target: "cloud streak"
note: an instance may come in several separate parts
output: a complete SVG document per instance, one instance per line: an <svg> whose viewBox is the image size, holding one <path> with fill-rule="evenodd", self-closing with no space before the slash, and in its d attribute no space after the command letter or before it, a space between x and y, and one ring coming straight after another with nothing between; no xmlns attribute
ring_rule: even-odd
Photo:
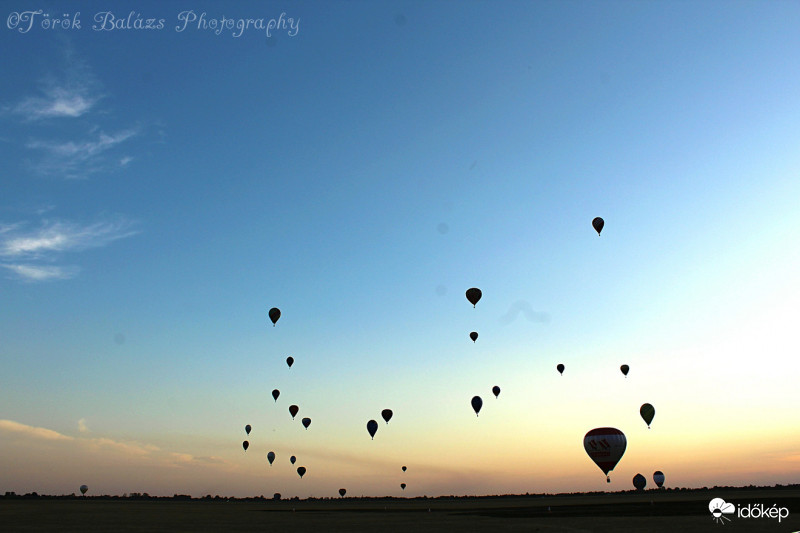
<svg viewBox="0 0 800 533"><path fill-rule="evenodd" d="M36 439L62 441L73 441L74 438L49 429L22 424L11 420L3 419L0 422L0 430L8 431L28 436Z"/></svg>
<svg viewBox="0 0 800 533"><path fill-rule="evenodd" d="M1 266L17 275L18 277L28 281L47 281L73 278L77 275L80 269L74 266L43 266L20 264L14 264L2 263Z"/></svg>
<svg viewBox="0 0 800 533"><path fill-rule="evenodd" d="M108 134L101 131L93 137L78 142L72 141L61 142L45 140L31 140L26 144L26 148L43 152L44 156L41 161L33 165L34 170L42 174L49 175L60 174L67 178L75 179L115 167L125 167L133 158L129 156L114 158L105 154L119 145L139 134L137 127Z"/></svg>

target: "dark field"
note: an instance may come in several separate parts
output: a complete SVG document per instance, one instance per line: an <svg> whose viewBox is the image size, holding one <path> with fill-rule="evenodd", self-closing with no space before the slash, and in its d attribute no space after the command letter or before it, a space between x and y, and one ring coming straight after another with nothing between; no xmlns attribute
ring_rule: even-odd
<svg viewBox="0 0 800 533"><path fill-rule="evenodd" d="M179 531L318 531L379 531L383 533L417 531L637 532L777 532L788 533L800 530L800 489L713 490L682 492L658 492L575 495L437 499L344 499L305 501L151 501L87 499L0 499L0 531L57 531L61 532L138 531L166 532ZM763 503L765 508L775 505L789 509L789 517L784 519L731 517L724 525L715 523L708 509L708 502L716 496L739 505Z"/></svg>

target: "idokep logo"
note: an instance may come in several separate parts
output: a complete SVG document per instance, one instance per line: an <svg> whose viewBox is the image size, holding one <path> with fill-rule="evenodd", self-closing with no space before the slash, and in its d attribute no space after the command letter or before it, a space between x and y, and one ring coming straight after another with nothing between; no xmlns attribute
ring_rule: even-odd
<svg viewBox="0 0 800 533"><path fill-rule="evenodd" d="M789 510L785 507L777 507L777 503L771 506L767 506L763 504L750 504L737 506L720 498L713 498L709 504L709 509L715 522L725 525L726 521L731 521L731 518L725 515L732 515L739 518L759 518L778 519L779 524L782 519L789 517Z"/></svg>

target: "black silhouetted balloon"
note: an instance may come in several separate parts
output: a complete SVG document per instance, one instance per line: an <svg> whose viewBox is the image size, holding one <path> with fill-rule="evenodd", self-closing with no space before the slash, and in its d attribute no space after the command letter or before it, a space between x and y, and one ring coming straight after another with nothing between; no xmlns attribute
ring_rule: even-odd
<svg viewBox="0 0 800 533"><path fill-rule="evenodd" d="M289 407L289 411L292 417L292 419L294 419L299 410L299 407L296 405L290 405Z"/></svg>
<svg viewBox="0 0 800 533"><path fill-rule="evenodd" d="M593 228L597 231L599 237L604 225L604 221L601 217L597 217L593 219L592 224Z"/></svg>
<svg viewBox="0 0 800 533"><path fill-rule="evenodd" d="M276 402L280 394L280 392L277 388L272 391L272 396Z"/></svg>
<svg viewBox="0 0 800 533"><path fill-rule="evenodd" d="M289 368L291 368L294 362L294 361L293 357L289 356L288 358L287 356L286 362Z"/></svg>
<svg viewBox="0 0 800 533"><path fill-rule="evenodd" d="M85 494L88 490L88 486L84 484L85 485L81 485L79 489L82 495L86 495Z"/></svg>
<svg viewBox="0 0 800 533"><path fill-rule="evenodd" d="M300 477L302 478L306 472L306 468L302 466L301 466L297 468L297 471Z"/></svg>
<svg viewBox="0 0 800 533"><path fill-rule="evenodd" d="M404 490L406 488L406 484L405 483L401 483L400 485L402 490Z"/></svg>
<svg viewBox="0 0 800 533"><path fill-rule="evenodd" d="M470 303L472 303L474 308L482 296L482 293L480 289L476 288L471 288L466 291L466 297Z"/></svg>
<svg viewBox="0 0 800 533"><path fill-rule="evenodd" d="M402 466L402 470L404 473L407 469L407 467L406 466Z"/></svg>
<svg viewBox="0 0 800 533"><path fill-rule="evenodd" d="M390 409L386 409L382 410L381 415L384 420L388 424L393 415L393 411Z"/></svg>
<svg viewBox="0 0 800 533"><path fill-rule="evenodd" d="M274 326L280 317L281 315L281 311L277 308L271 308L269 311L268 315Z"/></svg>
<svg viewBox="0 0 800 533"><path fill-rule="evenodd" d="M249 424L245 426L245 430L247 435L249 435L251 431L251 424L250 426Z"/></svg>
<svg viewBox="0 0 800 533"><path fill-rule="evenodd" d="M291 464L295 464L296 460L296 456L291 456L290 459Z"/></svg>
<svg viewBox="0 0 800 533"><path fill-rule="evenodd" d="M640 414L646 423L649 429L655 414L655 409L650 403L646 403L641 406L640 410Z"/></svg>
<svg viewBox="0 0 800 533"><path fill-rule="evenodd" d="M272 465L275 459L275 454L273 451L269 451L267 455L268 462Z"/></svg>
<svg viewBox="0 0 800 533"><path fill-rule="evenodd" d="M378 423L374 420L370 420L367 424L367 429L373 440L374 440L374 436L378 429Z"/></svg>
<svg viewBox="0 0 800 533"><path fill-rule="evenodd" d="M563 371L565 370L565 366L562 364L558 364L557 367L558 372L562 375L563 375Z"/></svg>
<svg viewBox="0 0 800 533"><path fill-rule="evenodd" d="M646 484L646 478L642 475L638 473L633 477L633 483L634 487L638 490L642 490L645 488Z"/></svg>
<svg viewBox="0 0 800 533"><path fill-rule="evenodd" d="M340 496L340 497L344 497L346 493L346 489L344 488L340 488L338 492L339 492Z"/></svg>
<svg viewBox="0 0 800 533"><path fill-rule="evenodd" d="M306 429L307 430L311 423L311 419L306 417L302 419L302 424Z"/></svg>
<svg viewBox="0 0 800 533"><path fill-rule="evenodd" d="M246 440L244 441L243 441L242 445L245 451L247 450L249 446L249 442Z"/></svg>
<svg viewBox="0 0 800 533"><path fill-rule="evenodd" d="M479 415L478 414L481 409L483 403L481 398L478 396L474 396L471 401L471 404L476 414L477 417Z"/></svg>
<svg viewBox="0 0 800 533"><path fill-rule="evenodd" d="M656 485L660 488L663 486L665 479L665 475L660 471L655 471L653 475L653 479Z"/></svg>
<svg viewBox="0 0 800 533"><path fill-rule="evenodd" d="M629 366L626 364L622 364L624 365L621 365L620 369L624 376L627 376L629 371Z"/></svg>
<svg viewBox="0 0 800 533"><path fill-rule="evenodd" d="M498 397L501 391L500 387L498 386L494 386L492 389L492 391L496 398Z"/></svg>
<svg viewBox="0 0 800 533"><path fill-rule="evenodd" d="M469 334L469 335L471 339L474 343L476 341L478 337L478 333L474 331Z"/></svg>

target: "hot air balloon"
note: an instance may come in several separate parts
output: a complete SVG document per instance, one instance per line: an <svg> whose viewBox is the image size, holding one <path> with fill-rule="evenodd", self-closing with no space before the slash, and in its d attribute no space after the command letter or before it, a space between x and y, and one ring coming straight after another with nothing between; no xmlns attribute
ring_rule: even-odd
<svg viewBox="0 0 800 533"><path fill-rule="evenodd" d="M280 318L281 314L280 310L277 308L271 308L268 313L269 317L272 322L274 327L279 318Z"/></svg>
<svg viewBox="0 0 800 533"><path fill-rule="evenodd" d="M246 451L248 449L249 445L249 441L245 440L242 444L244 450Z"/></svg>
<svg viewBox="0 0 800 533"><path fill-rule="evenodd" d="M245 426L245 430L247 435L249 435L251 431L251 424L250 426L249 424Z"/></svg>
<svg viewBox="0 0 800 533"><path fill-rule="evenodd" d="M501 391L500 387L498 386L494 386L492 389L492 391L496 398L498 397Z"/></svg>
<svg viewBox="0 0 800 533"><path fill-rule="evenodd" d="M471 288L466 291L466 297L470 303L472 303L474 308L482 296L482 293L480 289L476 288Z"/></svg>
<svg viewBox="0 0 800 533"><path fill-rule="evenodd" d="M653 479L656 485L660 488L663 486L665 479L665 475L660 471L656 471L653 475Z"/></svg>
<svg viewBox="0 0 800 533"><path fill-rule="evenodd" d="M476 341L478 337L478 333L474 331L469 334L469 335L471 339L474 343Z"/></svg>
<svg viewBox="0 0 800 533"><path fill-rule="evenodd" d="M374 440L374 436L378 429L378 425L376 421L374 420L370 420L367 424L367 429L373 440Z"/></svg>
<svg viewBox="0 0 800 533"><path fill-rule="evenodd" d="M642 490L645 488L646 484L646 480L644 476L638 473L633 477L633 483L634 487L638 490Z"/></svg>
<svg viewBox="0 0 800 533"><path fill-rule="evenodd" d="M483 403L481 398L478 396L474 396L471 401L471 404L476 414L477 417L479 415L478 414L481 409Z"/></svg>
<svg viewBox="0 0 800 533"><path fill-rule="evenodd" d="M404 473L407 469L407 467L406 466L402 466L402 470Z"/></svg>
<svg viewBox="0 0 800 533"><path fill-rule="evenodd" d="M311 419L307 417L302 419L302 424L305 428L307 430L311 423Z"/></svg>
<svg viewBox="0 0 800 533"><path fill-rule="evenodd" d="M400 485L402 490L404 490L406 488L406 484L405 483L401 483Z"/></svg>
<svg viewBox="0 0 800 533"><path fill-rule="evenodd" d="M562 376L563 374L564 369L565 371L565 366L562 364L558 364L557 366L557 370Z"/></svg>
<svg viewBox="0 0 800 533"><path fill-rule="evenodd" d="M655 409L650 403L646 403L641 406L640 411L641 416L648 426L648 430L650 428L650 424L653 420L655 413Z"/></svg>
<svg viewBox="0 0 800 533"><path fill-rule="evenodd" d="M344 497L346 493L346 489L344 488L340 488L338 492L339 492L340 496L340 497Z"/></svg>
<svg viewBox="0 0 800 533"><path fill-rule="evenodd" d="M302 466L301 466L297 468L297 471L302 480L302 478L306 472L306 468Z"/></svg>
<svg viewBox="0 0 800 533"><path fill-rule="evenodd" d="M290 459L291 464L295 464L296 460L296 457L295 456L291 456Z"/></svg>
<svg viewBox="0 0 800 533"><path fill-rule="evenodd" d="M607 476L607 481L610 482L608 474L617 464L622 457L625 451L627 443L625 436L619 429L605 427L591 430L584 437L584 447L588 455Z"/></svg>
<svg viewBox="0 0 800 533"><path fill-rule="evenodd" d="M269 451L267 455L268 462L272 465L274 461L275 457L275 453L273 451Z"/></svg>
<svg viewBox="0 0 800 533"><path fill-rule="evenodd" d="M286 362L289 368L291 368L294 362L294 361L293 357L289 356L288 358L287 356Z"/></svg>
<svg viewBox="0 0 800 533"><path fill-rule="evenodd" d="M601 217L597 217L593 219L592 224L593 228L597 231L599 237L604 225L604 221Z"/></svg>
<svg viewBox="0 0 800 533"><path fill-rule="evenodd" d="M272 395L275 401L276 402L280 394L280 392L277 388L272 391Z"/></svg>
<svg viewBox="0 0 800 533"><path fill-rule="evenodd" d="M388 424L393 415L393 411L390 409L386 409L382 410L381 415L384 420Z"/></svg>
<svg viewBox="0 0 800 533"><path fill-rule="evenodd" d="M88 490L88 486L84 484L85 485L81 485L79 489L82 495L86 495L85 494Z"/></svg>
<svg viewBox="0 0 800 533"><path fill-rule="evenodd" d="M296 405L290 405L289 407L289 411L292 417L292 419L294 419L299 410L299 407Z"/></svg>
<svg viewBox="0 0 800 533"><path fill-rule="evenodd" d="M620 369L624 376L627 376L629 371L629 366L626 364L622 364L624 365L621 365Z"/></svg>

